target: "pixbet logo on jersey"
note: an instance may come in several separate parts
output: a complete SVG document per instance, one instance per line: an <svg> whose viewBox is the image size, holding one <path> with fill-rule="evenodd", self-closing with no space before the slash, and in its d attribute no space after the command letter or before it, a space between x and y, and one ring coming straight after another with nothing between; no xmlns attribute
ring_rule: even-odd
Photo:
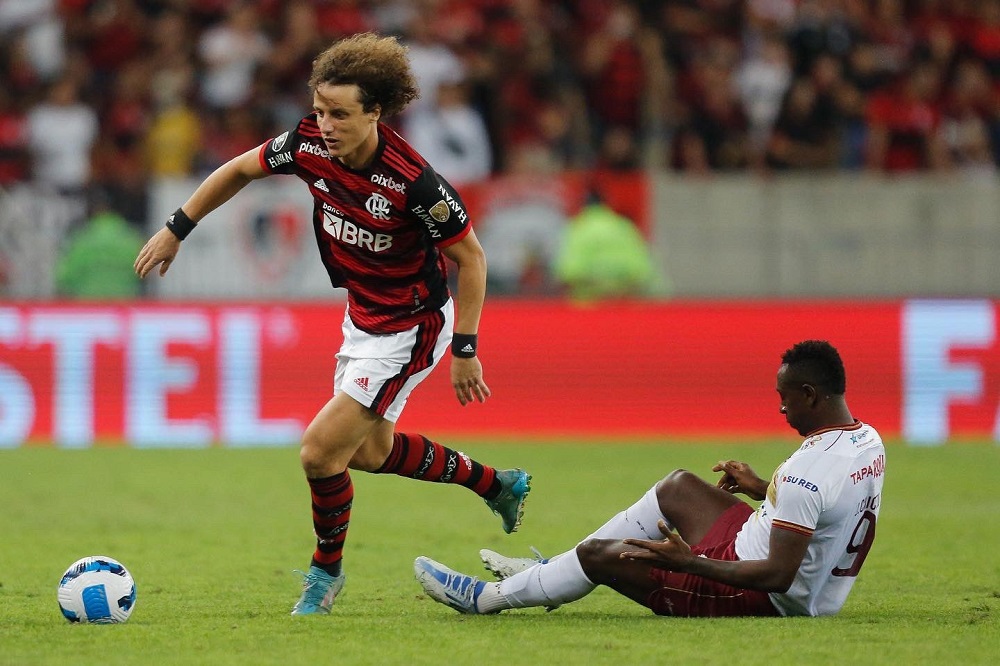
<svg viewBox="0 0 1000 666"><path fill-rule="evenodd" d="M306 153L321 157L326 159L330 159L330 153L326 150L310 143L302 142L299 146L297 150L298 153Z"/></svg>
<svg viewBox="0 0 1000 666"><path fill-rule="evenodd" d="M373 174L370 179L371 182L377 185L397 192L401 194L405 194L406 188L406 183L397 183L392 177L381 174Z"/></svg>
<svg viewBox="0 0 1000 666"><path fill-rule="evenodd" d="M324 210L324 221L323 226L327 233L344 244L357 246L375 253L385 251L391 247L393 239L391 235L371 232L354 224L350 221L334 214L328 210Z"/></svg>

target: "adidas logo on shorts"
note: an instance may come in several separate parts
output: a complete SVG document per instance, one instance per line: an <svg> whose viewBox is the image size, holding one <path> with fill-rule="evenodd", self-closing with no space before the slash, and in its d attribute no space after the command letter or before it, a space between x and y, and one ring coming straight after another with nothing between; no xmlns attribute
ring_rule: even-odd
<svg viewBox="0 0 1000 666"><path fill-rule="evenodd" d="M365 392L369 391L369 377L362 377L354 380L354 383L364 390Z"/></svg>

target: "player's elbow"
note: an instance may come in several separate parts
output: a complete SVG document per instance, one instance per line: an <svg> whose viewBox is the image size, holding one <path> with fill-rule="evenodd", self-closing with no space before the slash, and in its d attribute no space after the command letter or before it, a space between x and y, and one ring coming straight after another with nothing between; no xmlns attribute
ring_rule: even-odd
<svg viewBox="0 0 1000 666"><path fill-rule="evenodd" d="M487 262L485 253L480 245L475 244L455 259L460 273L479 275L484 281L487 274Z"/></svg>
<svg viewBox="0 0 1000 666"><path fill-rule="evenodd" d="M764 580L764 591L772 593L786 593L794 583L797 569L787 570L789 569L779 569L771 572Z"/></svg>
<svg viewBox="0 0 1000 666"><path fill-rule="evenodd" d="M267 176L268 174L260 164L259 154L259 149L255 148L231 159L218 170L225 171L230 180L244 184L257 179Z"/></svg>
<svg viewBox="0 0 1000 666"><path fill-rule="evenodd" d="M788 579L784 579L776 583L774 587L768 591L772 592L782 594L787 592L791 587L794 581L794 577Z"/></svg>

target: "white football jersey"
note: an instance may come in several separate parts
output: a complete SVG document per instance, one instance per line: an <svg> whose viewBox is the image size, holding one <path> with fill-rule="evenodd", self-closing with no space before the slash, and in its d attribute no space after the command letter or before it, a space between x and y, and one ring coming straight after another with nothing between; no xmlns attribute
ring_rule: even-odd
<svg viewBox="0 0 1000 666"><path fill-rule="evenodd" d="M744 524L735 542L736 553L740 560L766 559L768 553L771 528L788 529L811 536L807 552L788 592L770 594L771 601L782 615L831 615L840 610L871 547L881 503L886 451L875 428L856 420L852 426L815 432L776 470L767 490L767 496L758 509Z"/></svg>

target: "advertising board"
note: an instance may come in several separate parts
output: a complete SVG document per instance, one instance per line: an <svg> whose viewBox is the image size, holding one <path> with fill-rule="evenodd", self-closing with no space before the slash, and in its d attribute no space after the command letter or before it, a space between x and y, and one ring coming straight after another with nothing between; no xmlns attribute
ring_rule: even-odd
<svg viewBox="0 0 1000 666"><path fill-rule="evenodd" d="M796 341L813 338L829 339L839 349L847 366L849 403L855 416L875 425L886 437L900 437L916 444L935 444L959 437L1000 439L1000 348L997 344L997 303L985 300L941 301L891 301L625 302L586 306L560 301L493 300L487 304L480 333L480 355L493 397L483 404L460 407L451 388L447 367L438 368L411 397L398 426L437 437L543 438L742 438L792 436L779 412L774 378L783 351ZM340 343L343 304L196 304L158 305L0 305L0 448L48 442L65 448L120 443L141 447L295 445L306 424L331 395L335 355Z"/></svg>

